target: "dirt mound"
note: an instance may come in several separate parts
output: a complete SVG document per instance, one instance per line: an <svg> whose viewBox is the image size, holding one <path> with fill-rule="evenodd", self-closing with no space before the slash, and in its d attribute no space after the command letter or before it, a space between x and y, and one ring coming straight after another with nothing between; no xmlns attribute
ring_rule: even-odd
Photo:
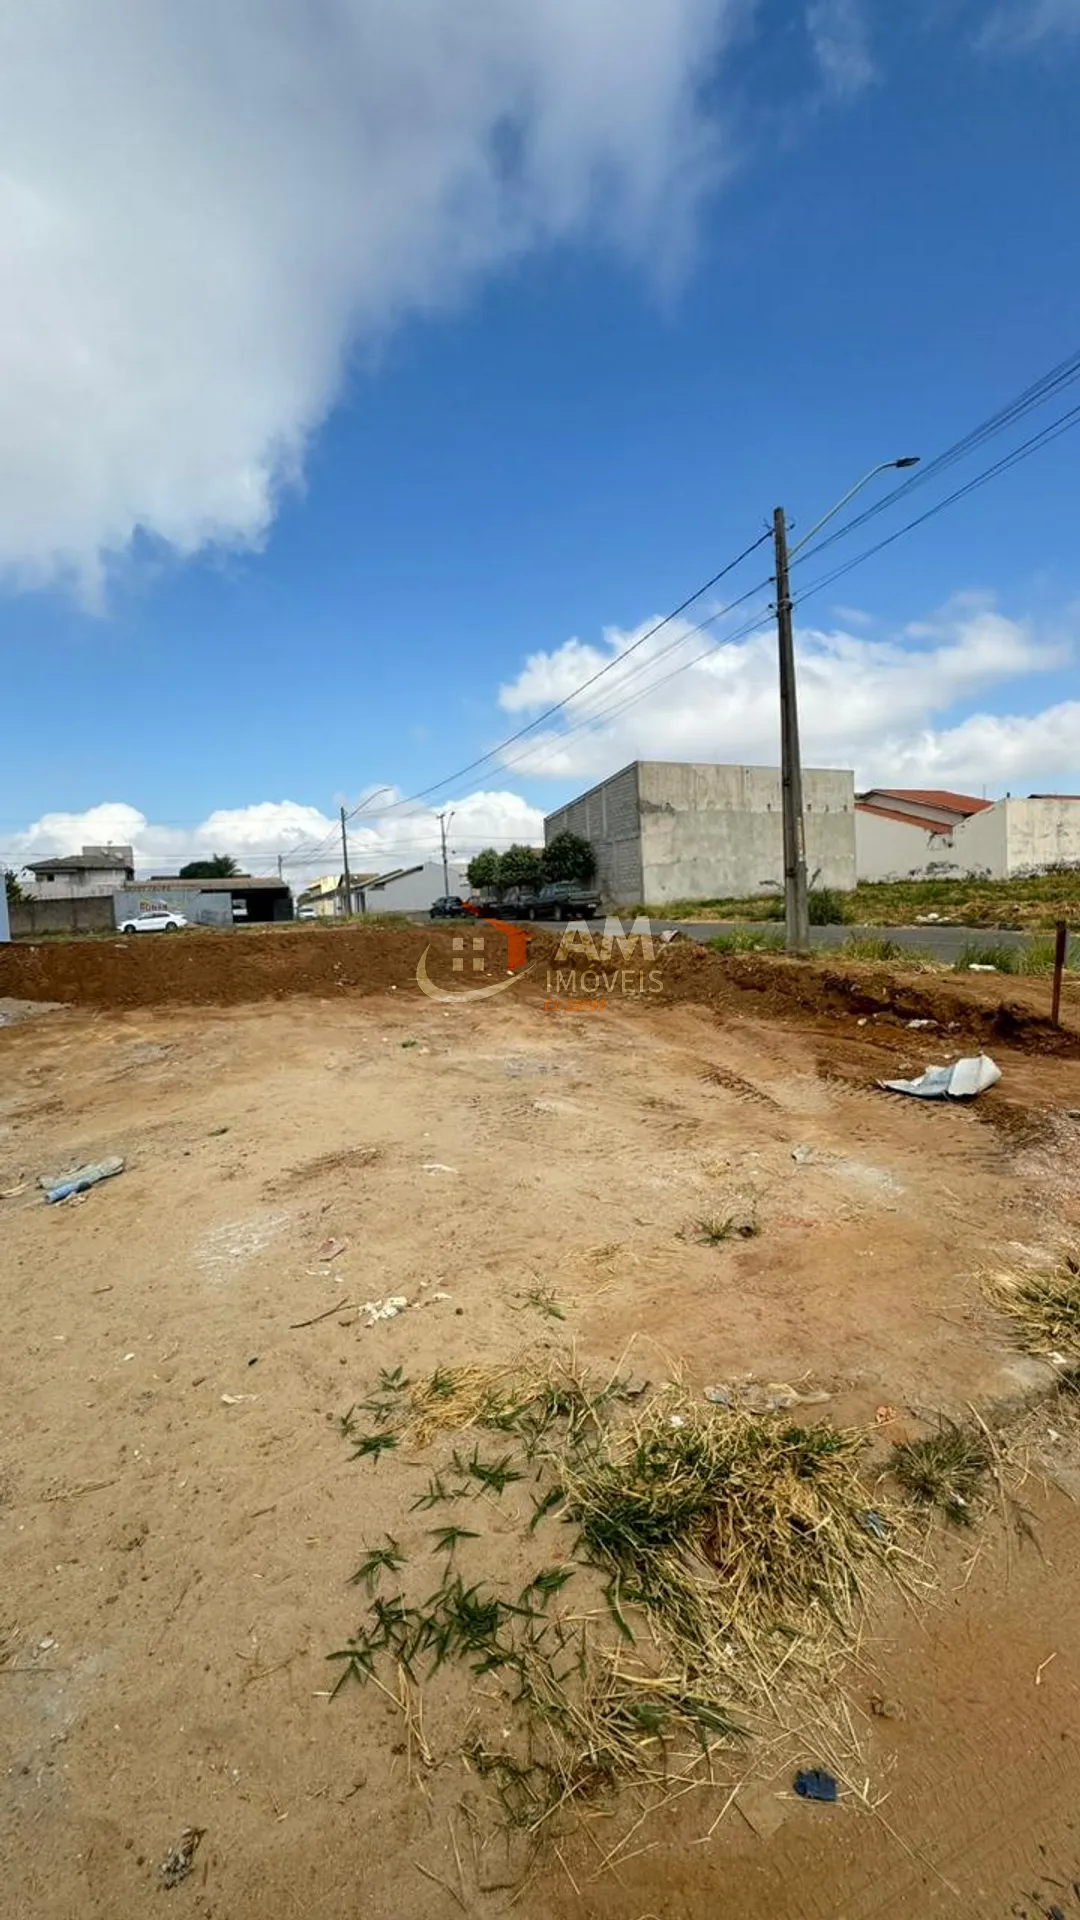
<svg viewBox="0 0 1080 1920"><path fill-rule="evenodd" d="M451 991L503 984L502 951L487 954L489 970L482 976L464 972L454 930L411 925L398 927L288 928L31 944L13 944L0 949L0 992L26 1000L124 1008L165 1005L234 1005L297 995L333 996L396 992L416 995L418 962L427 950L430 979ZM861 1015L903 1024L922 1018L976 1043L1006 1042L1027 1050L1070 1056L1080 1054L1076 1002L1070 995L1063 1029L1050 1025L1048 981L1010 982L1010 999L1001 999L1001 982L993 976L909 974L821 957L805 961L764 954L718 955L691 941L678 941L657 951L656 961L664 983L663 997L650 1003L691 1002L743 1016L818 1021ZM515 1000L548 998L558 941L549 934L530 934L530 971L513 990Z"/></svg>
<svg viewBox="0 0 1080 1920"><path fill-rule="evenodd" d="M184 934L33 944L14 944L0 950L0 991L23 997L105 1007L168 1005L228 1005L299 994L332 997L342 992L369 993L415 986L416 965L428 944L441 950L442 963L449 974L450 934L412 925L400 928L314 929L303 927Z"/></svg>
<svg viewBox="0 0 1080 1920"><path fill-rule="evenodd" d="M894 1019L899 1026L913 1020L929 1020L958 1036L984 1044L1006 1042L1026 1050L1076 1056L1080 1051L1074 1000L1065 1008L1065 1026L1056 1029L1049 1020L1049 982L1010 983L1010 1000L1001 999L1000 982L992 977L901 973L855 962L838 963L825 957L805 960L753 953L719 956L692 942L673 944L661 959L666 999L740 1010L755 1017L827 1019L853 1014Z"/></svg>

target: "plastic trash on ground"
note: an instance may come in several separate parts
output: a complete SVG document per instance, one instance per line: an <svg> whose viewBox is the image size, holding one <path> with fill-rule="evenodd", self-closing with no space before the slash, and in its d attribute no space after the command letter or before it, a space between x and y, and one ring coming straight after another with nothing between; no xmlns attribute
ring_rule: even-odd
<svg viewBox="0 0 1080 1920"><path fill-rule="evenodd" d="M929 1068L916 1080L878 1081L879 1088L926 1099L951 1098L971 1098L993 1086L1002 1078L1001 1071L988 1055L963 1058L950 1066Z"/></svg>
<svg viewBox="0 0 1080 1920"><path fill-rule="evenodd" d="M824 1769L810 1768L799 1772L795 1777L794 1786L795 1791L800 1797L826 1803L836 1803L838 1796L838 1784L835 1778Z"/></svg>
<svg viewBox="0 0 1080 1920"><path fill-rule="evenodd" d="M89 1163L51 1183L43 1183L46 1203L53 1204L62 1201L124 1171L125 1163L121 1156L112 1156L99 1163Z"/></svg>

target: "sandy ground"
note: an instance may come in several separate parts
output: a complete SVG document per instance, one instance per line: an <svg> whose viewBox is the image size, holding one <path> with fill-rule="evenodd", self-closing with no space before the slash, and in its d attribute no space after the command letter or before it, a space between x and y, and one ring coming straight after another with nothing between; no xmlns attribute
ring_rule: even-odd
<svg viewBox="0 0 1080 1920"><path fill-rule="evenodd" d="M407 1511L420 1464L350 1462L333 1422L387 1368L428 1369L570 1345L597 1368L624 1363L654 1380L800 1382L829 1393L831 1417L867 1423L888 1402L906 1432L935 1410L1022 1400L1045 1380L981 1301L979 1271L1077 1231L1080 1189L1080 1063L994 1045L1003 1085L968 1109L906 1102L875 1091L875 1075L930 1058L928 1036L841 1019L793 1025L683 1005L554 1018L535 1000L448 1009L382 993L231 1008L55 1012L0 1032L0 1521L5 1549L0 1619L0 1828L9 1911L26 1920L141 1920L157 1900L218 1920L389 1920L405 1914L656 1916L892 1916L1080 1913L1078 1525L1062 1488L1028 1483L1023 1539L986 1527L977 1546L945 1549L940 1601L919 1619L891 1605L876 1624L855 1697L877 1686L903 1703L903 1718L859 1722L878 1811L801 1804L777 1778L756 1831L734 1808L704 1845L719 1805L678 1806L640 1834L644 1852L596 1879L596 1839L573 1840L527 1889L480 1890L493 1876L466 1848L459 1879L445 1812L470 1785L453 1750L453 1719L432 1723L439 1764L428 1797L409 1784L397 1713L369 1692L328 1697L326 1654L354 1628L360 1606L348 1579L366 1540L422 1531ZM35 1179L110 1152L126 1155L128 1171L74 1203L46 1209ZM207 1829L194 1875L168 1895L158 1892L157 1863L189 1825ZM757 1218L759 1238L712 1248L695 1243L695 1222L735 1211ZM367 1329L354 1306L394 1294L411 1302L400 1318ZM506 1526L492 1510L474 1564L495 1577ZM562 1322L528 1304L536 1289L555 1293Z"/></svg>

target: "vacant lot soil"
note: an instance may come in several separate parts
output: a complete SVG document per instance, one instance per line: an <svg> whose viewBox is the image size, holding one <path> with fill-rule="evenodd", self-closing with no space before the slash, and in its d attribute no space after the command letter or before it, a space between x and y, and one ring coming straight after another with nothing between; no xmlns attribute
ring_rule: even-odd
<svg viewBox="0 0 1080 1920"><path fill-rule="evenodd" d="M433 1515L409 1511L429 1463L414 1451L352 1462L333 1422L389 1368L409 1373L570 1349L588 1366L704 1386L746 1378L830 1396L811 1413L872 1426L879 1406L896 1410L887 1437L916 1432L939 1410L991 1409L1045 1391L1050 1369L1023 1357L980 1293L982 1271L1077 1238L1080 1220L1080 1065L1075 1030L1053 1033L1037 1000L931 981L669 952L664 995L581 1016L545 1013L541 980L479 1004L425 1001L408 978L427 939L418 935L277 935L118 945L94 988L111 1005L63 1010L0 1029L0 1527L5 1553L0 1613L0 1833L8 1907L25 1920L140 1920L161 1899L201 1920L389 1920L413 1914L775 1919L1080 1914L1078 1553L1076 1511L1059 1487L1027 1482L1020 1533L995 1523L941 1549L941 1592L926 1611L882 1600L850 1682L861 1789L824 1808L794 1799L787 1747L752 1759L762 1778L722 1813L730 1789L693 1794L645 1824L604 1873L605 1824L564 1836L530 1883L473 1849L457 1807L483 1791L457 1753L470 1714L498 1712L498 1689L431 1688L426 1731L436 1764L418 1785L397 1709L369 1688L329 1699L326 1657L355 1627L365 1600L348 1582L366 1545L389 1533L419 1557ZM878 1092L875 1079L965 1050L990 1043L1004 1080L971 1107L924 1105ZM90 998L71 945L3 955L0 992ZM468 1578L508 1579L515 1540L501 1503L483 1496L469 1511ZM36 1191L36 1178L112 1152L126 1156L126 1173L55 1210ZM157 1865L187 1826L207 1829L192 1876L165 1897ZM732 1214L756 1222L756 1238L700 1245L699 1222ZM1056 1414L1046 1448L1077 1486L1068 1414ZM392 1295L410 1302L397 1318L368 1327L359 1306ZM149 1005L154 980L166 1002L246 997L253 1005ZM880 1720L868 1708L878 1690L902 1710ZM801 1759L815 1763L813 1720L801 1724ZM213 996L211 952L232 956ZM300 969L306 997L281 998Z"/></svg>

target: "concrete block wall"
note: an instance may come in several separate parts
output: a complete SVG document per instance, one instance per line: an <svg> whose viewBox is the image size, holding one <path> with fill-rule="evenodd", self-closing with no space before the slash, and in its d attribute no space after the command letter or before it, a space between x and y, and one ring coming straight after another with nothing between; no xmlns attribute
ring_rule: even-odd
<svg viewBox="0 0 1080 1920"><path fill-rule="evenodd" d="M1006 871L1009 876L1044 871L1049 867L1080 865L1080 800L1027 798L1007 800L999 804L1005 815Z"/></svg>
<svg viewBox="0 0 1080 1920"><path fill-rule="evenodd" d="M590 841L597 859L597 883L605 902L635 904L644 899L638 783L638 763L634 763L545 819L545 844L562 831L570 831Z"/></svg>
<svg viewBox="0 0 1080 1920"><path fill-rule="evenodd" d="M10 907L10 930L12 939L31 939L40 934L70 933L74 934L109 931L114 928L112 896L90 894L81 898L26 899Z"/></svg>
<svg viewBox="0 0 1080 1920"><path fill-rule="evenodd" d="M780 770L695 763L640 762L638 770L644 897L648 903L666 904L679 900L748 896L782 891L784 875ZM804 807L808 872L816 885L849 892L855 885L854 775L848 770L804 770Z"/></svg>

